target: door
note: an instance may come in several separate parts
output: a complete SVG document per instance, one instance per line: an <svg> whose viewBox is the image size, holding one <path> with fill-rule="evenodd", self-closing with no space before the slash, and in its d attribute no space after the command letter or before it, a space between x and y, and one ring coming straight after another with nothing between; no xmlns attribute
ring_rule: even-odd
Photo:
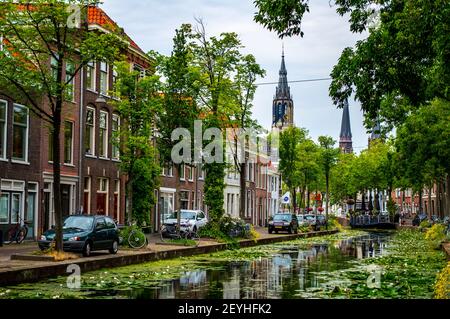
<svg viewBox="0 0 450 319"><path fill-rule="evenodd" d="M96 250L100 250L109 248L108 245L108 230L106 224L105 218L100 218L96 220L96 224L94 230L94 234L92 238L93 240L93 249Z"/></svg>
<svg viewBox="0 0 450 319"><path fill-rule="evenodd" d="M26 223L27 221L28 231L27 239L30 239L34 237L35 214L36 210L36 198L37 194L35 193L28 193L27 201L27 212L25 218Z"/></svg>
<svg viewBox="0 0 450 319"><path fill-rule="evenodd" d="M64 218L70 215L70 207L71 189L71 185L63 184L61 186L61 196L62 208L62 212L63 218Z"/></svg>
<svg viewBox="0 0 450 319"><path fill-rule="evenodd" d="M102 193L97 193L97 215L106 215L106 194Z"/></svg>

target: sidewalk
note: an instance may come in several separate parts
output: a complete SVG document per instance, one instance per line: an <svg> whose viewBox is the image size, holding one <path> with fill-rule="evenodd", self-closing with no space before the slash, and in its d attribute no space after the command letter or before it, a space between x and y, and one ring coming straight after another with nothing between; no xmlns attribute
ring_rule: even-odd
<svg viewBox="0 0 450 319"><path fill-rule="evenodd" d="M198 247L167 245L161 245L158 234L153 234L149 236L150 238L150 244L145 249L120 249L116 255L112 255L107 252L94 252L91 257L74 259L60 262L50 261L39 261L9 260L10 254L32 252L38 250L36 243L28 243L23 246L16 246L16 252L13 248L2 251L2 259L0 263L0 286L11 285L26 282L33 282L56 276L67 274L67 267L73 264L77 264L83 273L104 268L109 268L154 261L215 252L227 249L227 244L223 243L219 243L210 239L202 239ZM256 229L260 234L259 240L241 240L238 244L242 247L248 247L269 244L301 238L326 235L338 232L336 231L326 231L306 233L295 235L283 234L271 235L267 234L267 230L263 228ZM1 246L0 251L5 248Z"/></svg>

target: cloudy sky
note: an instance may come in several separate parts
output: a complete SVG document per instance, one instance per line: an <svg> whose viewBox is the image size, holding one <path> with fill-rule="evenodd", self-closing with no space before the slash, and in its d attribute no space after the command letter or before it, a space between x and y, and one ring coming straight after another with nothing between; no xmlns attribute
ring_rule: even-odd
<svg viewBox="0 0 450 319"><path fill-rule="evenodd" d="M253 15L256 10L251 0L104 0L103 8L141 47L144 51L155 50L168 56L171 52L174 30L184 23L195 23L194 18L201 18L205 23L208 35L218 35L222 32L237 32L245 47L244 52L254 54L257 61L266 71L266 77L257 82L277 82L281 59L282 40L253 21ZM340 17L330 5L328 0L310 0L310 13L306 15L303 24L304 38L296 37L283 40L289 81L318 78L327 78L344 48L353 45L364 36L351 34L346 17ZM339 136L342 111L334 107L328 93L330 81L318 82L294 83L290 85L294 100L295 125L308 129L314 139L321 135L329 135L338 140ZM265 85L258 88L254 103L254 115L264 127L270 128L272 115L272 102L275 91L275 85ZM367 146L367 133L362 124L362 114L359 103L350 100L350 113L355 151L358 152Z"/></svg>

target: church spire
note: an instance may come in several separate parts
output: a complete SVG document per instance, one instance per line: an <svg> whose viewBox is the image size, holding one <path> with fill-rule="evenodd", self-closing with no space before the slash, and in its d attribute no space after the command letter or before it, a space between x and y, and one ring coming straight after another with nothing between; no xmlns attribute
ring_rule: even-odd
<svg viewBox="0 0 450 319"><path fill-rule="evenodd" d="M294 117L293 108L293 102L288 83L287 76L287 72L285 60L284 43L282 49L282 54L281 65L279 73L279 80L273 102L273 121L272 125L279 128L283 129L290 126L294 125L293 121Z"/></svg>
<svg viewBox="0 0 450 319"><path fill-rule="evenodd" d="M286 67L285 62L284 43L282 49L282 58L281 65L279 73L279 81L278 86L276 92L276 97L279 98L291 98L290 93L290 89L288 85L287 75L287 71Z"/></svg>
<svg viewBox="0 0 450 319"><path fill-rule="evenodd" d="M340 148L343 153L351 153L353 152L352 141L352 136L350 120L348 100L345 100L344 104L342 120L341 124L340 143Z"/></svg>

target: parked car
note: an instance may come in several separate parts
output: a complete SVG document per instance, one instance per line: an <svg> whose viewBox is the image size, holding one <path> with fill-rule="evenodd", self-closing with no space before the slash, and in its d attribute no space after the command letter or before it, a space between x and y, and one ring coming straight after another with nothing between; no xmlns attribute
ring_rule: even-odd
<svg viewBox="0 0 450 319"><path fill-rule="evenodd" d="M280 213L274 215L272 220L270 222L269 220L268 231L270 235L273 232L277 233L280 231L286 231L291 234L294 233L298 233L298 229L299 225L297 215L288 213Z"/></svg>
<svg viewBox="0 0 450 319"><path fill-rule="evenodd" d="M119 231L114 220L106 216L97 215L99 216L74 215L66 218L63 225L63 247L64 251L80 252L86 257L90 256L92 251L103 250L109 250L110 254L115 254L118 252L119 244ZM56 234L54 228L44 233L38 242L39 247L42 251L48 249L54 241Z"/></svg>
<svg viewBox="0 0 450 319"><path fill-rule="evenodd" d="M324 215L317 215L317 225L322 226L326 226L327 224L326 216Z"/></svg>
<svg viewBox="0 0 450 319"><path fill-rule="evenodd" d="M316 226L316 216L313 214L307 214L306 213L305 218L307 224L312 226Z"/></svg>
<svg viewBox="0 0 450 319"><path fill-rule="evenodd" d="M298 214L297 216L299 227L301 227L299 226L309 225L308 220L307 220L305 215L303 214Z"/></svg>
<svg viewBox="0 0 450 319"><path fill-rule="evenodd" d="M208 223L208 219L206 215L203 211L199 210L180 210L181 213L180 218L180 229L183 230L197 231ZM174 211L164 222L164 224L169 225L173 225L177 224L178 211Z"/></svg>

